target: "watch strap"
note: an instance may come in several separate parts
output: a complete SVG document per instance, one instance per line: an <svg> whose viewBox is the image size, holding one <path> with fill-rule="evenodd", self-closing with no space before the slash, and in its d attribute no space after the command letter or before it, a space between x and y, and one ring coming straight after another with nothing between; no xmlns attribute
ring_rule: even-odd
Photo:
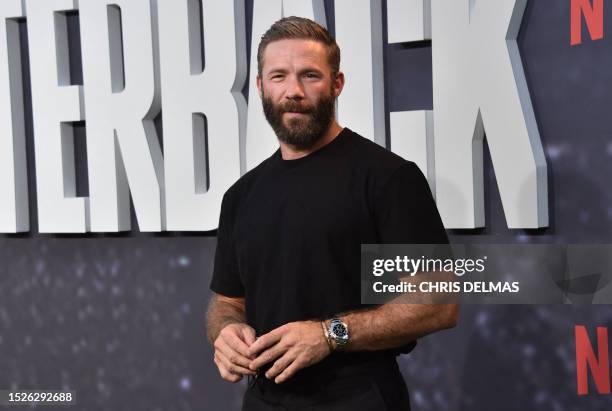
<svg viewBox="0 0 612 411"><path fill-rule="evenodd" d="M333 352L334 350L334 346L332 342L332 339L329 333L328 329L325 324L325 321L321 321L321 324L326 341L330 350L330 352Z"/></svg>

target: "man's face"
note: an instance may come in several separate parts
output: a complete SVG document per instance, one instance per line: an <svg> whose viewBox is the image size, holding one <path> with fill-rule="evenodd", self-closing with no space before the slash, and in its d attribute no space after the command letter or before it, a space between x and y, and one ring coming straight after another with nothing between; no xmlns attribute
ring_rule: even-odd
<svg viewBox="0 0 612 411"><path fill-rule="evenodd" d="M325 44L311 40L298 40L292 39L272 42L264 49L262 75L256 80L263 102L264 114L280 140L299 149L307 149L313 146L329 128L334 118L334 103L342 88L343 82L342 73L333 79L327 56Z"/></svg>

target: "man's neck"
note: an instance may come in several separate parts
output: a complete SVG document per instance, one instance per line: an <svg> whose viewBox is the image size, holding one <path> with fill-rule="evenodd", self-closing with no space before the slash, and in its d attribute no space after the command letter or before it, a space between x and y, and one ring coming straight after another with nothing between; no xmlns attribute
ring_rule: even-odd
<svg viewBox="0 0 612 411"><path fill-rule="evenodd" d="M285 160L294 160L308 155L328 144L336 138L343 129L335 120L325 133L323 137L316 142L315 145L307 149L296 149L296 147L285 143L279 140L282 159Z"/></svg>

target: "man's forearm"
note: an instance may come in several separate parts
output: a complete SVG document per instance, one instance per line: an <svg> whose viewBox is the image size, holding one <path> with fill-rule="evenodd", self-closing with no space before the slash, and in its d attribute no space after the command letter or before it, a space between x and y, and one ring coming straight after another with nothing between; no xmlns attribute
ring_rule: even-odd
<svg viewBox="0 0 612 411"><path fill-rule="evenodd" d="M215 295L209 304L207 315L207 337L212 346L217 338L222 329L226 326L233 323L242 323L246 322L244 307L236 303L231 303L225 300L222 300L219 296Z"/></svg>
<svg viewBox="0 0 612 411"><path fill-rule="evenodd" d="M338 316L348 325L350 343L343 350L358 351L382 350L399 347L433 332L455 326L458 321L458 304L439 304L435 305L417 304L385 304L374 309L352 312Z"/></svg>

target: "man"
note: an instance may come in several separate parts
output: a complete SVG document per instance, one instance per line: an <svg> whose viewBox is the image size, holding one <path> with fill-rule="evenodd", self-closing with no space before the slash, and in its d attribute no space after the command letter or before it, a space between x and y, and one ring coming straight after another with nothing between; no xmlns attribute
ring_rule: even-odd
<svg viewBox="0 0 612 411"><path fill-rule="evenodd" d="M243 410L409 410L409 398L395 356L412 349L417 338L457 324L457 305L421 305L387 304L362 307L360 287L360 243L447 243L447 238L426 180L415 165L340 125L335 121L335 102L344 85L338 46L328 32L313 21L292 16L277 21L263 36L259 45L257 85L266 117L279 139L280 149L237 181L223 197L211 290L215 292L208 311L208 336L215 349L215 362L223 379L236 383L246 375L251 381L244 397Z"/></svg>

